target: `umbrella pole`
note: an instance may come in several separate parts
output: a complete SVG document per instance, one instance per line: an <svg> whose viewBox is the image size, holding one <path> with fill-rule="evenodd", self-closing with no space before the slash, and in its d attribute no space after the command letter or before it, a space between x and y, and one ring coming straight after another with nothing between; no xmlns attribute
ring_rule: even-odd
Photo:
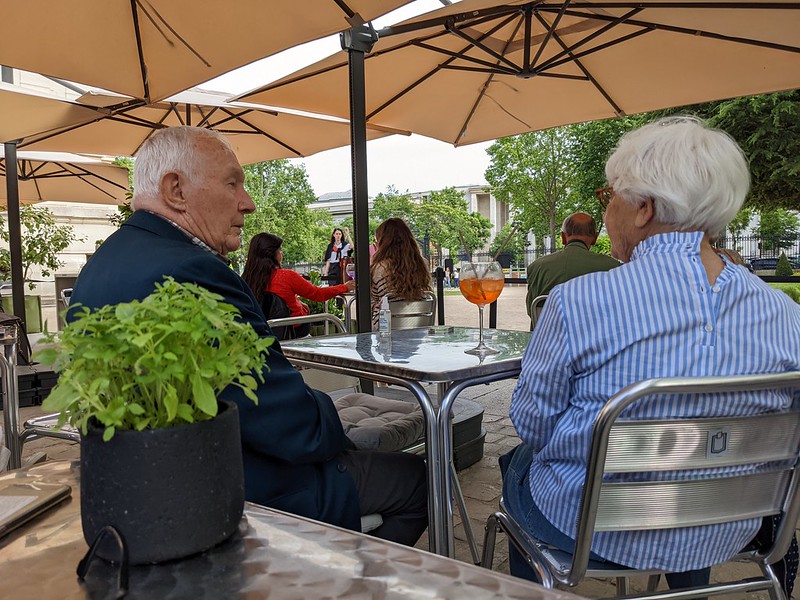
<svg viewBox="0 0 800 600"><path fill-rule="evenodd" d="M6 142L4 146L6 169L7 207L11 269L13 314L22 319L24 328L25 324L24 293L24 286L22 262L20 214L19 204L16 142Z"/></svg>
<svg viewBox="0 0 800 600"><path fill-rule="evenodd" d="M349 65L350 114L353 208L355 236L356 268L356 298L358 333L371 332L370 288L369 269L369 222L367 168L365 88L365 54L369 52L378 38L372 24L368 23L340 34L342 48L348 52Z"/></svg>
<svg viewBox="0 0 800 600"><path fill-rule="evenodd" d="M12 293L13 313L21 319L25 328L24 285L22 264L21 233L19 203L18 178L16 152L16 142L6 142L4 146L6 169L7 207L11 268ZM13 84L13 72L11 68L2 65L2 82Z"/></svg>

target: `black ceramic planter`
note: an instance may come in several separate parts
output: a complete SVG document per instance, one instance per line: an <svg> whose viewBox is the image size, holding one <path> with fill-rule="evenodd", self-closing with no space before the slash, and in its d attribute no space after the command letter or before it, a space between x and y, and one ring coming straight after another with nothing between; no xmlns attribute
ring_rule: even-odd
<svg viewBox="0 0 800 600"><path fill-rule="evenodd" d="M203 551L225 540L236 531L243 512L244 496L243 472L238 413L235 404L221 401L219 414L212 420L164 429L117 432L109 442L102 441L102 429L91 430L81 440L81 512L84 537L89 545L104 526L114 526L123 536L129 549L129 559L132 564L156 563L183 557ZM97 552L105 558L115 560L120 556L101 547Z"/></svg>

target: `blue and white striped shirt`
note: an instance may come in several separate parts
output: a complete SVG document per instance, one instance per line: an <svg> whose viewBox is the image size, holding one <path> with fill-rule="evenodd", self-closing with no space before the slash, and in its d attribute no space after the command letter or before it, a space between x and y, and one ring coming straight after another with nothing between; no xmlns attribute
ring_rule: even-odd
<svg viewBox="0 0 800 600"><path fill-rule="evenodd" d="M511 418L522 440L537 451L530 472L531 495L539 509L557 528L574 539L577 516L593 420L611 395L637 381L654 377L728 375L800 370L800 308L781 292L772 289L743 268L727 263L714 284L710 286L700 258L701 232L659 234L646 239L635 248L630 262L612 271L587 274L553 288L524 356L520 379L512 397ZM591 550L612 561L633 567L685 571L725 561L746 545L759 529L760 518L728 524L654 531L597 533ZM725 400L668 395L634 405L625 416L644 417L744 415L790 408L793 398L777 391L757 394L729 394ZM637 474L615 476L624 480ZM741 472L743 466L728 471Z"/></svg>

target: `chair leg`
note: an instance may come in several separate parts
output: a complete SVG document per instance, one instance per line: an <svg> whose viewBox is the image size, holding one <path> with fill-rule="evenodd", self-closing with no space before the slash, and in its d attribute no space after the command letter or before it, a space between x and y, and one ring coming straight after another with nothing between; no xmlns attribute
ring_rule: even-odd
<svg viewBox="0 0 800 600"><path fill-rule="evenodd" d="M770 600L787 600L784 590L778 577L771 565L759 565L763 573L771 582L772 586L768 591Z"/></svg>
<svg viewBox="0 0 800 600"><path fill-rule="evenodd" d="M482 555L480 566L491 570L493 566L493 558L497 534L499 527L496 513L492 513L487 519L485 526Z"/></svg>
<svg viewBox="0 0 800 600"><path fill-rule="evenodd" d="M616 596L625 596L629 595L630 591L630 585L629 578L625 577L616 577Z"/></svg>
<svg viewBox="0 0 800 600"><path fill-rule="evenodd" d="M647 592L654 592L657 590L660 580L660 574L656 574L648 577L647 588Z"/></svg>
<svg viewBox="0 0 800 600"><path fill-rule="evenodd" d="M457 475L454 464L450 462L450 470L453 492L459 512L461 516L468 544L472 555L473 563L477 565L481 564L481 559L478 550L473 530L471 524L460 484Z"/></svg>

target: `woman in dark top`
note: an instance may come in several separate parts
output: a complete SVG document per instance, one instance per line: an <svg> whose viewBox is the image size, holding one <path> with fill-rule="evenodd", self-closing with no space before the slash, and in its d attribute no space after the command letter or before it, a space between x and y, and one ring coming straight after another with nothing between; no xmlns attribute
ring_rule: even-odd
<svg viewBox="0 0 800 600"><path fill-rule="evenodd" d="M290 316L299 316L309 314L309 307L299 300L298 296L315 301L322 302L353 290L356 284L352 280L345 284L326 287L316 287L296 272L281 267L283 255L282 248L282 237L269 233L260 233L253 237L249 245L247 258L242 276L250 287L259 303L263 301L265 292L269 292L283 299L290 311ZM295 325L295 337L302 337L309 334L310 327L308 323Z"/></svg>
<svg viewBox="0 0 800 600"><path fill-rule="evenodd" d="M342 276L340 264L342 259L350 256L354 248L353 242L351 238L349 228L345 226L344 231L338 227L333 230L330 242L325 252L322 274L323 278L327 279L330 285L336 285L342 283Z"/></svg>

